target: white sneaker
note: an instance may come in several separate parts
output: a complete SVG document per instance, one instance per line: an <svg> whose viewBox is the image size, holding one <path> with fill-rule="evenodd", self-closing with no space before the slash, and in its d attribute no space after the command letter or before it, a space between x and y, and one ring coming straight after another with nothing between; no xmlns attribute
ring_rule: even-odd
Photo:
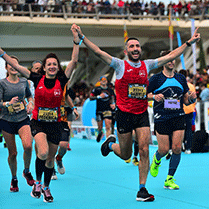
<svg viewBox="0 0 209 209"><path fill-rule="evenodd" d="M185 150L185 154L191 154L191 150Z"/></svg>
<svg viewBox="0 0 209 209"><path fill-rule="evenodd" d="M55 159L57 165L57 169L60 174L64 174L65 172L65 167L63 165L62 161L57 161L59 160Z"/></svg>
<svg viewBox="0 0 209 209"><path fill-rule="evenodd" d="M54 169L51 179L52 180L57 180L58 178L56 174L57 173L55 169Z"/></svg>

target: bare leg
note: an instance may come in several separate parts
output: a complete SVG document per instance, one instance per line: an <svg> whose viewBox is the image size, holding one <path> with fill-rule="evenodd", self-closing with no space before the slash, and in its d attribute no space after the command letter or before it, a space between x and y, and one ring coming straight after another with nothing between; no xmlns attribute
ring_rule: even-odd
<svg viewBox="0 0 209 209"><path fill-rule="evenodd" d="M130 158L132 154L132 134L131 132L123 134L120 134L118 131L118 136L119 144L115 143L112 146L112 148L115 154L121 158L121 159L126 160Z"/></svg>
<svg viewBox="0 0 209 209"><path fill-rule="evenodd" d="M139 163L139 180L140 184L146 184L147 177L149 169L149 141L151 136L150 135L150 128L148 127L140 127L142 128L138 128L134 131L136 131L136 140L138 141L139 151L140 160Z"/></svg>
<svg viewBox="0 0 209 209"><path fill-rule="evenodd" d="M17 154L17 150L15 140L15 135L13 134L8 133L2 130L3 136L7 145L8 150L9 154L8 158L8 162L11 172L12 176L16 176L17 170L17 159L16 161Z"/></svg>
<svg viewBox="0 0 209 209"><path fill-rule="evenodd" d="M105 121L106 134L106 138L108 138L108 137L111 133L111 128L112 120L110 119L105 118L104 122Z"/></svg>
<svg viewBox="0 0 209 209"><path fill-rule="evenodd" d="M32 141L31 130L29 125L26 125L22 127L19 130L19 135L22 141L23 149L24 147L24 153L23 157L24 161L24 167L29 169L31 161L32 149Z"/></svg>

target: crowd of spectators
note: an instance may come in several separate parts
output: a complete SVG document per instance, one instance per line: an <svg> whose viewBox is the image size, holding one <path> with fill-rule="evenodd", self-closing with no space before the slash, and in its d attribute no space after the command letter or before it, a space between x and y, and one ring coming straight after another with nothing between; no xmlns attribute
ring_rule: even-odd
<svg viewBox="0 0 209 209"><path fill-rule="evenodd" d="M169 14L169 9L172 8L172 14L177 16L194 15L201 15L204 10L204 14L208 14L209 6L209 0L204 0L184 1L184 3L179 2L178 4L172 3L165 5L162 1L158 3L154 1L144 2L144 0L114 0L111 3L110 0L96 0L98 1L90 0L55 0L0 0L0 11L29 11L29 3L32 7L32 11L39 12L63 12L63 8L69 13L76 13L91 14L95 13L104 14L118 14L147 15L160 15L164 16Z"/></svg>

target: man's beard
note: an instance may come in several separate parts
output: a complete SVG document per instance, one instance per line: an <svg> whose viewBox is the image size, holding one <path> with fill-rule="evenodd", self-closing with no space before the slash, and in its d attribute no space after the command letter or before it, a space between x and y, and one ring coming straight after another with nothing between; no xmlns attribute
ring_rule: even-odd
<svg viewBox="0 0 209 209"><path fill-rule="evenodd" d="M138 62L140 60L141 56L141 54L139 54L138 58L134 59L132 56L131 52L128 53L128 57L131 61L136 62Z"/></svg>
<svg viewBox="0 0 209 209"><path fill-rule="evenodd" d="M175 67L169 68L171 67L166 67L167 71L172 72L174 68Z"/></svg>

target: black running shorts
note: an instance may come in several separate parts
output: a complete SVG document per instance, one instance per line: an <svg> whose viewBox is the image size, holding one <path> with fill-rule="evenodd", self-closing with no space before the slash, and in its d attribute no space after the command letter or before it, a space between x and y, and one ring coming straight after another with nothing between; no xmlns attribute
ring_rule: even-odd
<svg viewBox="0 0 209 209"><path fill-rule="evenodd" d="M143 112L145 113L139 114L135 114L124 112L119 109L117 109L116 112L116 117L117 129L120 134L128 133L131 132L137 128L146 127L150 127L148 112L148 111Z"/></svg>
<svg viewBox="0 0 209 209"><path fill-rule="evenodd" d="M185 130L186 126L185 120L185 116L181 116L179 117L175 117L177 118L170 119L164 122L159 122L154 124L154 129L155 133L157 131L159 134L164 135L169 135L173 133L174 131L179 130Z"/></svg>
<svg viewBox="0 0 209 209"><path fill-rule="evenodd" d="M27 118L22 121L18 122L9 122L5 120L2 119L0 123L1 129L8 133L13 134L18 134L19 129L24 126L26 125L30 126L30 120L28 116Z"/></svg>
<svg viewBox="0 0 209 209"><path fill-rule="evenodd" d="M70 130L68 126L68 123L66 122L61 122L62 126L62 133L61 140L59 141L64 141L69 142Z"/></svg>
<svg viewBox="0 0 209 209"><path fill-rule="evenodd" d="M30 124L31 128L31 132L33 137L37 134L41 132L45 133L47 136L47 140L53 143L54 144L58 145L60 141L62 134L62 126L61 122L41 122L34 119L32 119Z"/></svg>

